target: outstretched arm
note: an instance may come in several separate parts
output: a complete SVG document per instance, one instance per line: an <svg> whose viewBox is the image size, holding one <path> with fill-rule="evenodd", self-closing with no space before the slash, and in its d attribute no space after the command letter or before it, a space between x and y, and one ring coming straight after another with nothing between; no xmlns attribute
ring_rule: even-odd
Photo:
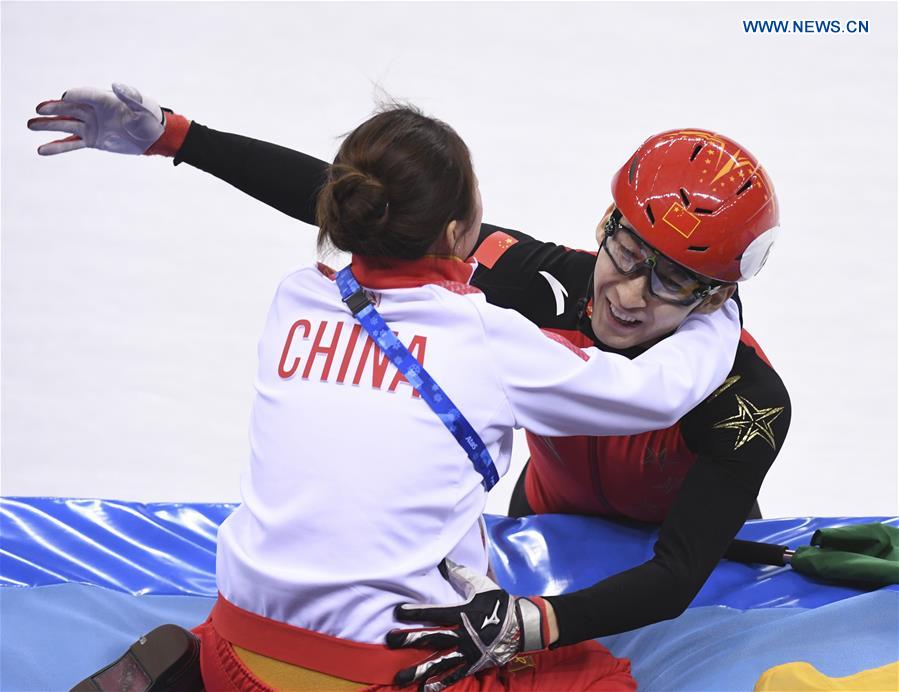
<svg viewBox="0 0 899 692"><path fill-rule="evenodd" d="M69 89L60 99L42 102L37 108L39 116L28 121L29 129L64 133L70 136L38 147L40 155L54 155L88 147L116 153L158 155L174 158L174 164L186 163L220 179L269 206L305 223L315 225L315 203L330 165L310 155L250 137L218 131L161 108L132 87L115 84L112 91L93 88ZM588 253L572 251L513 230L484 224L474 254L480 264L472 283L484 292L490 303L516 310L542 327L572 328L577 322L577 302L583 293L595 259ZM570 296L562 313L558 310L556 293L545 277L549 273L564 284L564 293Z"/></svg>
<svg viewBox="0 0 899 692"><path fill-rule="evenodd" d="M260 201L298 220L315 226L315 205L318 193L325 180L329 164L314 157L281 146L239 135L220 132L193 122L174 158L175 166L183 162L213 175Z"/></svg>
<svg viewBox="0 0 899 692"><path fill-rule="evenodd" d="M548 598L557 614L561 645L618 633L680 615L697 595L747 517L767 473L779 453L790 427L791 405L787 390L777 373L743 347L730 377L719 390L687 415L680 423L685 442L699 456L685 479L661 527L652 560L605 579L588 588L568 594Z"/></svg>
<svg viewBox="0 0 899 692"><path fill-rule="evenodd" d="M620 633L679 616L688 607L710 575L749 513L768 468L767 464L746 464L733 460L699 458L691 469L660 530L652 559L640 565L609 577L590 587L564 595L548 597L558 620L560 646L593 638Z"/></svg>

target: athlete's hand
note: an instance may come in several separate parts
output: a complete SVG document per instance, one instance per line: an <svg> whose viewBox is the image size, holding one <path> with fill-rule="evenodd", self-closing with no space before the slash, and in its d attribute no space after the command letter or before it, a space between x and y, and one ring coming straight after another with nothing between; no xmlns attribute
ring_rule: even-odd
<svg viewBox="0 0 899 692"><path fill-rule="evenodd" d="M395 615L402 622L438 625L428 629L395 629L386 634L389 648L433 649L441 653L418 666L401 670L395 677L395 684L402 686L417 683L424 692L438 692L469 675L487 668L506 664L520 653L545 649L549 643L548 603L539 597L525 598L510 595L487 577L477 574L468 568L445 560L440 569L456 590L468 597L464 603L451 605L401 605L396 608Z"/></svg>
<svg viewBox="0 0 899 692"><path fill-rule="evenodd" d="M39 146L38 153L42 155L53 155L88 147L116 153L138 155L147 152L165 134L177 134L177 147L183 140L190 122L180 116L164 112L155 101L141 95L137 89L123 84L112 84L112 91L88 87L70 89L64 93L61 99L42 102L36 108L37 113L42 116L28 121L27 125L30 130L70 133L70 136ZM177 148L173 151L159 151L158 153L173 155ZM179 131L175 133L166 132L174 129Z"/></svg>

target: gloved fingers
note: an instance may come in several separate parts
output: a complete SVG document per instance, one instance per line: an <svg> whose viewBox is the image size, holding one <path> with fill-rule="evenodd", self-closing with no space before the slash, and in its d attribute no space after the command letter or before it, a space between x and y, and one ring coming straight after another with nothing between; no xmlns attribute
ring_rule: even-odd
<svg viewBox="0 0 899 692"><path fill-rule="evenodd" d="M462 679L469 673L469 669L466 665L450 673L442 679L426 683L422 688L423 692L439 692L453 685Z"/></svg>
<svg viewBox="0 0 899 692"><path fill-rule="evenodd" d="M37 150L40 155L47 156L84 148L86 145L83 139L85 135L87 127L83 121L73 117L61 115L57 116L32 118L27 123L28 128L35 131L69 132L72 136L52 141L42 145Z"/></svg>
<svg viewBox="0 0 899 692"><path fill-rule="evenodd" d="M85 120L93 115L93 110L91 106L79 103L60 100L52 100L42 102L36 107L36 111L39 115L48 116L63 116L72 117L81 120Z"/></svg>
<svg viewBox="0 0 899 692"><path fill-rule="evenodd" d="M389 631L386 637L387 646L394 649L403 648L431 649L438 650L452 648L458 645L459 637L456 630L443 628L435 628L431 629L418 629L410 630L396 629Z"/></svg>
<svg viewBox="0 0 899 692"><path fill-rule="evenodd" d="M61 102L74 105L85 105L89 106L100 105L108 106L114 103L116 99L114 95L109 91L93 87L77 87L68 90L62 95Z"/></svg>
<svg viewBox="0 0 899 692"><path fill-rule="evenodd" d="M393 615L401 622L420 624L429 623L440 625L454 625L458 623L460 608L466 604L446 605L429 605L403 604L396 607Z"/></svg>
<svg viewBox="0 0 899 692"><path fill-rule="evenodd" d="M465 657L461 652L455 651L428 660L418 665L400 670L394 678L394 683L399 686L406 686L417 682L422 683L430 678L453 668L465 662Z"/></svg>
<svg viewBox="0 0 899 692"><path fill-rule="evenodd" d="M33 118L27 121L27 128L33 131L51 131L64 132L81 136L85 133L85 123L79 119L67 116L56 116L54 117L43 117Z"/></svg>
<svg viewBox="0 0 899 692"><path fill-rule="evenodd" d="M86 146L82 138L76 135L72 135L63 139L58 140L39 146L37 150L38 154L44 156L54 155L83 148Z"/></svg>

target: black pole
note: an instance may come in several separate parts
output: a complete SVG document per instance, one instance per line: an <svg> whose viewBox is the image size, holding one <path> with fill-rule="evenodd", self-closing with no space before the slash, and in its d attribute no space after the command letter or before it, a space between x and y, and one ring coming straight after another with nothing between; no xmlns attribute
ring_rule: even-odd
<svg viewBox="0 0 899 692"><path fill-rule="evenodd" d="M787 546L734 539L724 554L724 559L745 563L765 564L779 566L789 564L793 551Z"/></svg>

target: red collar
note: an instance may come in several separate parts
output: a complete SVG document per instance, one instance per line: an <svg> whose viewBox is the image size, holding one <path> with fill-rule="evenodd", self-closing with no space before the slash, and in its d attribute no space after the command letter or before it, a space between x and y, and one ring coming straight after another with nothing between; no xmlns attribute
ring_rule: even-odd
<svg viewBox="0 0 899 692"><path fill-rule="evenodd" d="M354 255L352 259L352 271L360 285L375 289L408 288L447 281L468 284L474 271L476 264L472 258L466 261L453 257L430 255L414 260L401 260L369 257Z"/></svg>

